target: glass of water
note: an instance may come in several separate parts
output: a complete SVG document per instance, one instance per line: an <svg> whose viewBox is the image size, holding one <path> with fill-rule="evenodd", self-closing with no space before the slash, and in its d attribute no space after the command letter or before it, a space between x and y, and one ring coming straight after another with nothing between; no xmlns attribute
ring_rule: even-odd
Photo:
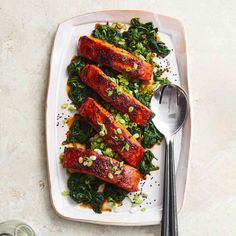
<svg viewBox="0 0 236 236"><path fill-rule="evenodd" d="M36 236L35 232L34 231L30 226L23 222L16 220L9 220L11 221L7 221L0 223L0 236Z"/></svg>

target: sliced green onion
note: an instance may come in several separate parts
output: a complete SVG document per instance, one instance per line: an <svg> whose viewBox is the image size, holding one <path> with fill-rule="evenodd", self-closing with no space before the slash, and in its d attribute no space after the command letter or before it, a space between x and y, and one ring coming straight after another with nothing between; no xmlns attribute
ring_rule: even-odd
<svg viewBox="0 0 236 236"><path fill-rule="evenodd" d="M119 164L119 167L122 168L124 164L124 162L122 160Z"/></svg>
<svg viewBox="0 0 236 236"><path fill-rule="evenodd" d="M69 190L66 190L61 193L63 197L64 196L68 196L70 193L70 191Z"/></svg>
<svg viewBox="0 0 236 236"><path fill-rule="evenodd" d="M117 170L117 172L116 170L114 174L117 175L121 174L122 170Z"/></svg>
<svg viewBox="0 0 236 236"><path fill-rule="evenodd" d="M102 155L102 151L101 150L96 148L95 150L94 148L94 151L101 155Z"/></svg>
<svg viewBox="0 0 236 236"><path fill-rule="evenodd" d="M91 155L93 156L90 156L90 158L92 161L96 160L97 157L95 155Z"/></svg>
<svg viewBox="0 0 236 236"><path fill-rule="evenodd" d="M107 95L110 96L113 94L112 88L111 90L110 88L106 90Z"/></svg>
<svg viewBox="0 0 236 236"><path fill-rule="evenodd" d="M118 134L121 134L122 132L123 131L119 128L116 129L118 130L116 130Z"/></svg>
<svg viewBox="0 0 236 236"><path fill-rule="evenodd" d="M76 110L76 107L74 105L70 105L68 108L69 111L72 112Z"/></svg>
<svg viewBox="0 0 236 236"><path fill-rule="evenodd" d="M118 141L120 139L116 136L112 136L112 139L116 141Z"/></svg>
<svg viewBox="0 0 236 236"><path fill-rule="evenodd" d="M88 162L86 161L84 161L83 164L85 166L87 166Z"/></svg>
<svg viewBox="0 0 236 236"><path fill-rule="evenodd" d="M131 146L127 143L122 147L121 151L125 151L123 150L129 151L129 148Z"/></svg>
<svg viewBox="0 0 236 236"><path fill-rule="evenodd" d="M120 45L125 45L125 43L126 43L124 39L122 39L117 43Z"/></svg>
<svg viewBox="0 0 236 236"><path fill-rule="evenodd" d="M99 143L103 142L103 140L100 136L96 141Z"/></svg>
<svg viewBox="0 0 236 236"><path fill-rule="evenodd" d="M100 125L100 130L99 135L101 136L105 136L107 134L107 130L104 124L100 122L98 122L99 127Z"/></svg>
<svg viewBox="0 0 236 236"><path fill-rule="evenodd" d="M105 136L105 132L104 131L100 131L99 134L101 136Z"/></svg>
<svg viewBox="0 0 236 236"><path fill-rule="evenodd" d="M117 87L117 89L116 90L118 95L122 94L123 90L121 87Z"/></svg>
<svg viewBox="0 0 236 236"><path fill-rule="evenodd" d="M129 112L131 113L134 109L133 105L132 107L131 105L128 109Z"/></svg>
<svg viewBox="0 0 236 236"><path fill-rule="evenodd" d="M133 136L133 138L137 139L141 136L137 133L135 133Z"/></svg>
<svg viewBox="0 0 236 236"><path fill-rule="evenodd" d="M126 68L126 71L129 72L133 72L137 70L138 66L135 62L133 66L134 67L130 67Z"/></svg>
<svg viewBox="0 0 236 236"><path fill-rule="evenodd" d="M93 163L93 161L89 161L87 164L88 167L91 167Z"/></svg>
<svg viewBox="0 0 236 236"><path fill-rule="evenodd" d="M120 119L119 121L121 124L125 124L125 120L124 119Z"/></svg>
<svg viewBox="0 0 236 236"><path fill-rule="evenodd" d="M113 150L109 147L105 149L104 154L108 156L110 156L113 152Z"/></svg>
<svg viewBox="0 0 236 236"><path fill-rule="evenodd" d="M68 104L66 103L62 104L61 107L62 109L66 109L68 106Z"/></svg>
<svg viewBox="0 0 236 236"><path fill-rule="evenodd" d="M140 197L136 202L136 204L141 204L143 201Z"/></svg>
<svg viewBox="0 0 236 236"><path fill-rule="evenodd" d="M112 173L108 173L108 178L113 179L113 174Z"/></svg>
<svg viewBox="0 0 236 236"><path fill-rule="evenodd" d="M113 159L111 158L109 158L110 163L113 165Z"/></svg>

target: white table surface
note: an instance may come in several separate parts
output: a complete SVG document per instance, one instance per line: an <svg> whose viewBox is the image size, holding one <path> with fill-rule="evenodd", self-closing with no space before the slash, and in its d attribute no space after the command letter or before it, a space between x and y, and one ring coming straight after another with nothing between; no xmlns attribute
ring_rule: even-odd
<svg viewBox="0 0 236 236"><path fill-rule="evenodd" d="M188 40L189 64L194 118L193 123L194 129L192 143L192 150L189 179L185 204L179 216L179 228L181 236L232 236L236 235L236 98L236 2L232 0L197 0L165 0L161 1L153 0L111 0L83 1L43 0L39 1L29 0L0 0L0 9L0 136L0 222L9 219L21 219L29 223L40 231L43 236L101 235L105 236L152 235L160 235L160 226L140 227L123 227L101 226L64 220L57 216L52 208L49 198L46 163L45 128L45 106L49 69L49 60L53 40L58 24L73 16L93 11L107 9L137 9L153 11L179 18L184 24Z"/></svg>

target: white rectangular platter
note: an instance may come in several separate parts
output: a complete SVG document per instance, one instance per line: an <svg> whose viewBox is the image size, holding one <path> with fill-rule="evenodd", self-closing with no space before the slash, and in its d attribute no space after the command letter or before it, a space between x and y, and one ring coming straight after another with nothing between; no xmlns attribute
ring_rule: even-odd
<svg viewBox="0 0 236 236"><path fill-rule="evenodd" d="M139 17L142 22L151 22L159 28L159 34L162 41L173 51L164 59L157 59L163 64L167 63L170 67L170 71L166 75L172 83L181 85L189 96L188 84L187 61L186 45L183 27L178 20L165 16L144 11L116 10L112 11L102 11L79 16L71 19L59 25L56 35L52 52L49 83L47 99L46 118L47 152L49 179L52 204L57 213L62 217L73 220L100 224L121 225L150 225L159 224L161 220L162 204L162 200L164 153L165 148L164 141L158 146L151 149L158 159L157 163L161 169L153 172L146 180L140 183L140 189L142 186L143 191L148 193L148 197L139 207L131 208L129 200L124 200L124 204L110 212L105 212L98 214L87 208L82 208L68 197L64 197L61 193L67 189L67 181L68 177L65 171L60 164L59 157L63 150L61 143L65 140L65 135L67 128L64 122L64 118L73 115L69 111L61 109L61 103L70 102L66 90L66 86L68 77L66 69L72 58L76 53L77 42L80 36L85 35L90 35L96 22L114 22L129 23L132 17ZM177 198L178 210L180 210L183 204L187 177L190 147L191 133L191 115L189 115L183 128L177 135L175 141L176 178L177 182ZM144 207L146 211L141 211Z"/></svg>

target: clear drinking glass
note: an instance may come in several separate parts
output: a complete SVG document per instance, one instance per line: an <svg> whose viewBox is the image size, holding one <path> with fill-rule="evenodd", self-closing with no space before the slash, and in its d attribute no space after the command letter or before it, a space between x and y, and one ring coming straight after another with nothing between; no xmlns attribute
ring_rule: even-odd
<svg viewBox="0 0 236 236"><path fill-rule="evenodd" d="M34 231L30 226L23 222L16 220L11 220L7 221L0 223L0 236L36 236L35 232Z"/></svg>

